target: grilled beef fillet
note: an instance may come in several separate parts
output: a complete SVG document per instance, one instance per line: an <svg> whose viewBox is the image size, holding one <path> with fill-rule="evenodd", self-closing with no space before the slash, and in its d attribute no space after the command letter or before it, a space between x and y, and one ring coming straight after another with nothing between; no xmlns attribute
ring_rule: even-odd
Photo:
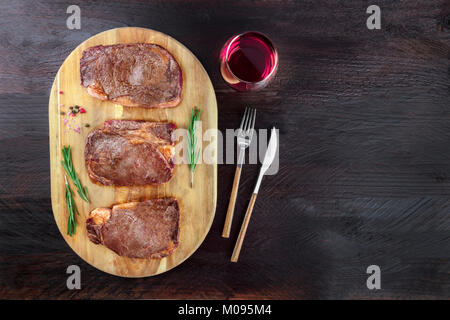
<svg viewBox="0 0 450 320"><path fill-rule="evenodd" d="M174 168L173 158L174 154L174 124L165 122L152 122L129 120L109 120L104 123L104 128L93 130L86 139L85 152L85 163L90 179L104 185L127 186L136 186L160 184L167 182L172 177Z"/></svg>
<svg viewBox="0 0 450 320"><path fill-rule="evenodd" d="M133 258L162 258L171 254L178 247L180 210L177 200L173 198L163 198L159 199L154 199L141 202L133 202L115 205L111 208L97 208L91 212L86 222L87 231L90 240L95 243L104 245L118 254L118 255Z"/></svg>
<svg viewBox="0 0 450 320"><path fill-rule="evenodd" d="M159 45L144 43L122 44L104 46L95 46L84 50L80 62L81 85L86 88L90 95L102 100L109 100L124 106L149 108L156 107L162 108L167 107L173 107L179 104L181 100L182 84L182 72L177 62L171 54Z"/></svg>

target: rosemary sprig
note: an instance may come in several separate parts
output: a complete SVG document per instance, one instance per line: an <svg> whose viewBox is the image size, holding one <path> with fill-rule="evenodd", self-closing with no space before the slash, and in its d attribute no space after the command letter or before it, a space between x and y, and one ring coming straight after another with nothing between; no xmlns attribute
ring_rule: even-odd
<svg viewBox="0 0 450 320"><path fill-rule="evenodd" d="M71 150L70 146L66 147L65 145L62 150L63 157L63 161L61 161L63 167L69 177L70 177L74 184L80 197L86 202L90 202L88 198L87 191L86 187L83 187L79 179L72 163Z"/></svg>
<svg viewBox="0 0 450 320"><path fill-rule="evenodd" d="M67 234L70 236L75 233L76 222L75 215L79 213L74 202L72 192L68 183L66 175L64 175L65 181L65 197L67 205L68 215Z"/></svg>
<svg viewBox="0 0 450 320"><path fill-rule="evenodd" d="M197 126L200 116L201 110L197 109L195 106L192 110L191 118L187 126L187 144L188 164L190 171L190 182L191 188L193 188L194 180L194 171L196 167L200 153L200 149L197 149L197 139L196 134L197 130Z"/></svg>

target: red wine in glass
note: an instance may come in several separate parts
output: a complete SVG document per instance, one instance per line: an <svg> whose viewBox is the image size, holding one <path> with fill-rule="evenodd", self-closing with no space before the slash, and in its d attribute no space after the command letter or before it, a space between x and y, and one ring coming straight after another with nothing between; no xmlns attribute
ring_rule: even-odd
<svg viewBox="0 0 450 320"><path fill-rule="evenodd" d="M225 44L220 53L221 67L221 73L225 81L233 88L240 91L246 91L260 89L267 85L276 72L278 65L278 55L276 50L271 41L264 35L258 32L250 31L231 37Z"/></svg>

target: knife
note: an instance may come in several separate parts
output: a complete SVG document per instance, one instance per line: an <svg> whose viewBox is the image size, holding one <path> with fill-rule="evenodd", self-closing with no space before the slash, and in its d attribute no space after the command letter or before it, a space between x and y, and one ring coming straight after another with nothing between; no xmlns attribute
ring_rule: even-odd
<svg viewBox="0 0 450 320"><path fill-rule="evenodd" d="M261 183L263 177L272 163L275 157L277 149L278 143L277 134L274 126L271 131L271 136L269 142L259 174L258 179L245 215L244 220L239 233L232 255L231 260L233 262L237 262L242 246L247 229L253 209L258 193Z"/></svg>

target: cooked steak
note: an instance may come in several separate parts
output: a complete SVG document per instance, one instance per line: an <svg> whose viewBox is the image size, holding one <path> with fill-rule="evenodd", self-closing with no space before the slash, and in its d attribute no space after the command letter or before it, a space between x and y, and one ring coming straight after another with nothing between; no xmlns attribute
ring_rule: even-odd
<svg viewBox="0 0 450 320"><path fill-rule="evenodd" d="M172 55L160 45L144 43L122 44L104 46L95 46L84 50L80 62L81 83L87 90L89 94L102 100L109 100L125 106L150 108L155 107L173 107L179 104L181 100L182 84L182 73L178 64Z"/></svg>
<svg viewBox="0 0 450 320"><path fill-rule="evenodd" d="M152 122L129 120L109 120L104 123L104 128L93 130L86 139L85 152L85 161L89 176L95 182L105 185L127 186L161 184L167 182L173 175L174 164L173 160L174 152L174 136L173 132L175 127L172 123L162 122Z"/></svg>
<svg viewBox="0 0 450 320"><path fill-rule="evenodd" d="M179 220L180 210L177 200L173 198L163 198L161 199L154 199L141 202L133 202L115 205L111 208L97 208L91 212L86 222L87 231L90 240L97 244L102 244L115 252L119 255L134 258L162 258L169 255L175 250L178 245L179 231Z"/></svg>

